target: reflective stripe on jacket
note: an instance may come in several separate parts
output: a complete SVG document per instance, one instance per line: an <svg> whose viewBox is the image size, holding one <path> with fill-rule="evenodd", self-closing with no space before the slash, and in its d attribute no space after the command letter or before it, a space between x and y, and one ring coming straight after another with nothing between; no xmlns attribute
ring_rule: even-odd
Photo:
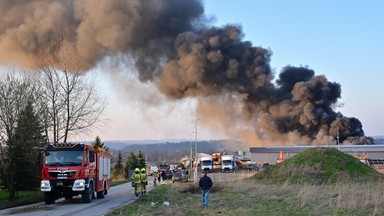
<svg viewBox="0 0 384 216"><path fill-rule="evenodd" d="M136 174L136 173L132 175L131 180L133 183L140 183L141 181L141 174Z"/></svg>
<svg viewBox="0 0 384 216"><path fill-rule="evenodd" d="M147 181L147 177L146 173L141 173L141 180L142 182L146 182Z"/></svg>

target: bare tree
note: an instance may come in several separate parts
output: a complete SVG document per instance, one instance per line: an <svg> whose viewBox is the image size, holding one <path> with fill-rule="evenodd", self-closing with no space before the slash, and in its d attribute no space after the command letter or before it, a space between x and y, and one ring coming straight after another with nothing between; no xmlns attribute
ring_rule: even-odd
<svg viewBox="0 0 384 216"><path fill-rule="evenodd" d="M38 88L34 84L33 78L22 72L12 72L14 73L9 73L0 79L0 135L1 133L0 142L5 144L4 145L1 152L2 166L1 170L6 173L1 173L3 183L6 185L10 194L10 199L15 198L15 180L16 160L15 156L18 149L13 138L14 133L17 126L17 122L21 112L23 111L29 101L36 101L36 97L40 94L37 93Z"/></svg>
<svg viewBox="0 0 384 216"><path fill-rule="evenodd" d="M80 73L70 72L66 70L59 70L54 67L42 67L40 81L43 89L42 99L46 106L43 116L45 117L46 136L54 143L61 141L66 142L69 135L75 135L87 132L91 127L102 121L101 116L107 104L107 100L99 96L96 87L94 78Z"/></svg>
<svg viewBox="0 0 384 216"><path fill-rule="evenodd" d="M66 32L56 33L51 35L51 40L38 50L35 61L37 69L40 75L40 85L43 89L42 98L42 102L44 109L38 114L44 118L45 130L46 136L50 142L56 143L59 142L67 142L69 135L76 135L85 133L89 131L91 127L97 127L98 123L102 123L101 116L107 104L107 100L99 95L94 78L80 70L86 62L82 62L77 56L72 55L72 47Z"/></svg>

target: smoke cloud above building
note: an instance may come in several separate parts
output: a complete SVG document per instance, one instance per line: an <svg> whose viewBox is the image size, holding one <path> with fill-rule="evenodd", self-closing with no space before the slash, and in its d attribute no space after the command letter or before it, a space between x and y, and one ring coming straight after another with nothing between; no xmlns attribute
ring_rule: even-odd
<svg viewBox="0 0 384 216"><path fill-rule="evenodd" d="M346 116L333 110L341 96L341 85L330 81L323 75L316 75L314 70L307 67L286 66L276 77L271 68L270 62L272 51L252 44L252 42L244 40L244 33L240 25L211 26L205 17L203 3L198 0L112 0L95 2L91 0L33 0L29 1L11 0L2 0L0 4L0 64L15 65L34 70L48 65L77 72L86 72L93 68L105 58L121 55L131 58L141 82L150 82L157 86L158 91L165 95L170 101L191 98L198 100L196 113L212 128L225 131L230 137L240 139L252 145L314 145L344 143L360 144L373 142L372 138L365 136L361 122L356 118Z"/></svg>

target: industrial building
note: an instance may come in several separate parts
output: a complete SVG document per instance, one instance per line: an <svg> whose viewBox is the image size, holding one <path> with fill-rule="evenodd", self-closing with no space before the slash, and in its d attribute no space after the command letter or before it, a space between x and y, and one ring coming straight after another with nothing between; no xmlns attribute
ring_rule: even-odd
<svg viewBox="0 0 384 216"><path fill-rule="evenodd" d="M380 164L384 162L384 145L322 145L320 146L285 146L263 147L251 147L250 149L251 157L251 161L258 162L263 162L261 163L267 162L271 165L276 164L282 153L285 159L290 158L297 154L310 148L323 147L331 147L336 148L341 151L345 153L351 154L353 156L368 156L370 163L380 163Z"/></svg>

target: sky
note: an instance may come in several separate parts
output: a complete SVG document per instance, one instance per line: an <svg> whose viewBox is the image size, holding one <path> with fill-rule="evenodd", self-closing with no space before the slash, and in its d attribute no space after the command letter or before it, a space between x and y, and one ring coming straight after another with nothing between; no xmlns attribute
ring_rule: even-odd
<svg viewBox="0 0 384 216"><path fill-rule="evenodd" d="M251 41L254 46L260 46L272 50L271 65L276 76L285 65L300 66L307 66L315 71L315 75L324 75L332 82L336 82L341 85L342 93L336 110L349 117L356 117L361 121L366 135L371 136L384 135L384 131L382 126L384 105L382 93L384 87L381 83L384 77L382 71L384 67L384 41L384 15L381 10L384 6L382 1L370 1L366 2L354 1L268 1L245 0L241 1L204 1L205 14L213 19L212 25L219 26L227 24L240 24L245 34L245 40ZM109 120L109 126L105 129L96 133L105 140L126 139L190 139L196 138L194 132L197 125L198 139L208 139L226 138L225 132L213 131L204 125L204 119L200 119L196 122L199 117L195 115L194 108L195 104L193 100L184 100L180 102L172 102L153 107L143 106L143 99L135 96L135 91L147 91L152 92L151 87L136 83L135 86L127 87L122 92L121 87L114 88L115 81L106 73L98 73L110 100L106 115Z"/></svg>
<svg viewBox="0 0 384 216"><path fill-rule="evenodd" d="M275 79L286 65L296 66L305 66L315 71L315 75L325 75L329 81L339 83L342 91L336 111L341 112L344 116L357 118L361 121L365 134L369 136L384 135L384 131L381 126L383 119L381 112L384 108L382 93L384 87L381 83L384 77L382 71L384 67L383 55L384 45L384 15L382 11L384 1L306 1L302 0L284 1L245 0L239 1L213 1L203 0L205 14L210 21L211 25L220 27L229 24L237 24L242 26L245 40L250 41L253 46L261 47L271 50L273 54L270 63ZM108 99L109 103L103 116L107 123L82 136L70 137L74 140L93 140L97 135L103 140L140 140L201 139L205 140L227 138L226 133L219 127L210 124L210 119L203 118L196 113L197 101L188 97L180 100L170 100L157 91L153 83L147 82L141 83L134 77L136 73L132 66L111 64L107 58L86 73L96 75L100 93Z"/></svg>
<svg viewBox="0 0 384 216"><path fill-rule="evenodd" d="M307 1L303 0L285 1L257 1L247 0L240 3L230 2L205 1L206 13L216 16L218 25L229 23L240 23L243 27L247 40L252 41L254 45L269 48L273 51L271 63L277 74L285 65L308 66L318 74L324 74L330 81L341 83L342 95L339 101L343 106L336 109L347 116L352 116L357 118L362 122L365 133L369 136L384 135L382 124L384 117L382 113L384 106L384 98L381 94L384 90L382 83L384 76L384 40L384 15L381 11L384 5L383 1Z"/></svg>

